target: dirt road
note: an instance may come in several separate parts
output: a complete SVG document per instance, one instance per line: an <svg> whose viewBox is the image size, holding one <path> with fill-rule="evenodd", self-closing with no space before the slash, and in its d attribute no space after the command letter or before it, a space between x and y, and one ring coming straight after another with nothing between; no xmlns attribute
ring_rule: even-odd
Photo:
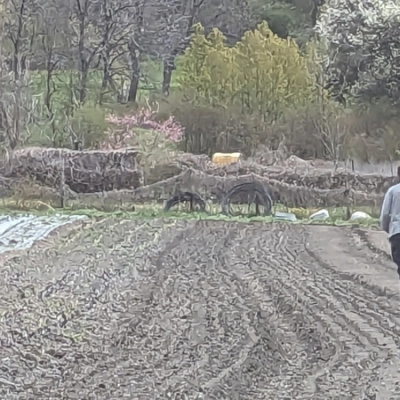
<svg viewBox="0 0 400 400"><path fill-rule="evenodd" d="M349 228L279 224L172 221L123 221L110 219L91 223L44 246L37 246L6 262L0 269L2 289L0 296L0 398L13 399L227 399L231 400L280 399L378 399L400 399L400 298L400 284L388 254L378 249L377 240Z"/></svg>

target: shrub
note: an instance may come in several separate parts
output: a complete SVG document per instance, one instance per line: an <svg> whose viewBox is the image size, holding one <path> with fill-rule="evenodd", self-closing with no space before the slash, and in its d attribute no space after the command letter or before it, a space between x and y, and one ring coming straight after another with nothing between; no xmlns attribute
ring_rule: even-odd
<svg viewBox="0 0 400 400"><path fill-rule="evenodd" d="M206 106L183 101L177 97L169 98L168 102L161 102L160 107L159 116L164 118L172 113L180 122L185 130L182 140L179 144L180 149L186 152L190 152L196 154L206 154L210 156L215 152L234 152L239 151L246 155L250 154L253 146L257 144L262 139L266 124L260 117L241 114L240 109L232 107L227 108Z"/></svg>
<svg viewBox="0 0 400 400"><path fill-rule="evenodd" d="M145 185L147 182L147 177L152 169L159 163L164 161L168 156L170 151L175 149L176 144L181 140L184 133L184 129L171 114L162 122L156 120L156 112L148 106L140 109L135 113L119 116L113 114L109 115L106 119L111 125L106 134L107 139L101 143L101 148L110 149L116 149L124 147L135 147L139 154L139 162L144 170Z"/></svg>
<svg viewBox="0 0 400 400"><path fill-rule="evenodd" d="M290 39L282 39L273 34L265 21L253 31L246 32L242 39L233 47L228 47L225 36L216 28L206 38L202 25L197 25L190 45L183 56L179 60L177 68L181 88L198 104L224 107L237 107L244 113L251 115L258 114L266 120L270 120L279 116L282 110L288 107L308 104L315 100L315 76L309 72L308 66L309 62L306 56L302 56L296 43Z"/></svg>
<svg viewBox="0 0 400 400"><path fill-rule="evenodd" d="M107 132L107 139L100 145L104 148L115 149L128 146L140 146L140 139L145 131L151 132L153 138L158 137L166 143L169 141L177 143L181 141L184 133L184 129L179 122L176 121L174 116L170 115L168 118L161 122L156 120L157 111L152 110L149 106L140 108L134 113L127 115L121 115L111 114L106 117L106 121L113 125Z"/></svg>

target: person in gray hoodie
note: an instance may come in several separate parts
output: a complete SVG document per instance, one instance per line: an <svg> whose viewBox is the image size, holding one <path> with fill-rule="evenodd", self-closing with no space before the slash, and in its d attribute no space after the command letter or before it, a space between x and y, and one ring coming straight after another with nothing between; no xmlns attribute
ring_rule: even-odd
<svg viewBox="0 0 400 400"><path fill-rule="evenodd" d="M381 210L380 221L381 226L384 231L389 234L389 240L391 247L392 258L397 267L397 271L400 279L400 183L390 187L385 195Z"/></svg>

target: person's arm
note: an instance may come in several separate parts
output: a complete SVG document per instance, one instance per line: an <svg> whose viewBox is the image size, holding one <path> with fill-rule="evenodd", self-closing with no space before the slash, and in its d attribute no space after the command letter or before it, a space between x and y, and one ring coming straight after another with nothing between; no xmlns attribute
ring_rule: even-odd
<svg viewBox="0 0 400 400"><path fill-rule="evenodd" d="M390 189L386 194L383 202L381 211L380 220L381 228L387 233L389 233L389 229L391 216L392 198L393 198L392 192Z"/></svg>

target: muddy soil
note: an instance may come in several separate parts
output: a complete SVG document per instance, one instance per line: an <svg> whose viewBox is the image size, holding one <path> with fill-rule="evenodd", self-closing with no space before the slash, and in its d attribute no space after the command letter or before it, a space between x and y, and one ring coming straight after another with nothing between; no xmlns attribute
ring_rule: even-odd
<svg viewBox="0 0 400 400"><path fill-rule="evenodd" d="M0 270L0 398L10 399L225 399L229 400L282 399L400 399L400 394L400 315L399 280L388 254L370 243L364 232L348 228L257 223L246 225L232 222L152 221L126 221L106 219L60 237L49 247L34 246L5 263Z"/></svg>

